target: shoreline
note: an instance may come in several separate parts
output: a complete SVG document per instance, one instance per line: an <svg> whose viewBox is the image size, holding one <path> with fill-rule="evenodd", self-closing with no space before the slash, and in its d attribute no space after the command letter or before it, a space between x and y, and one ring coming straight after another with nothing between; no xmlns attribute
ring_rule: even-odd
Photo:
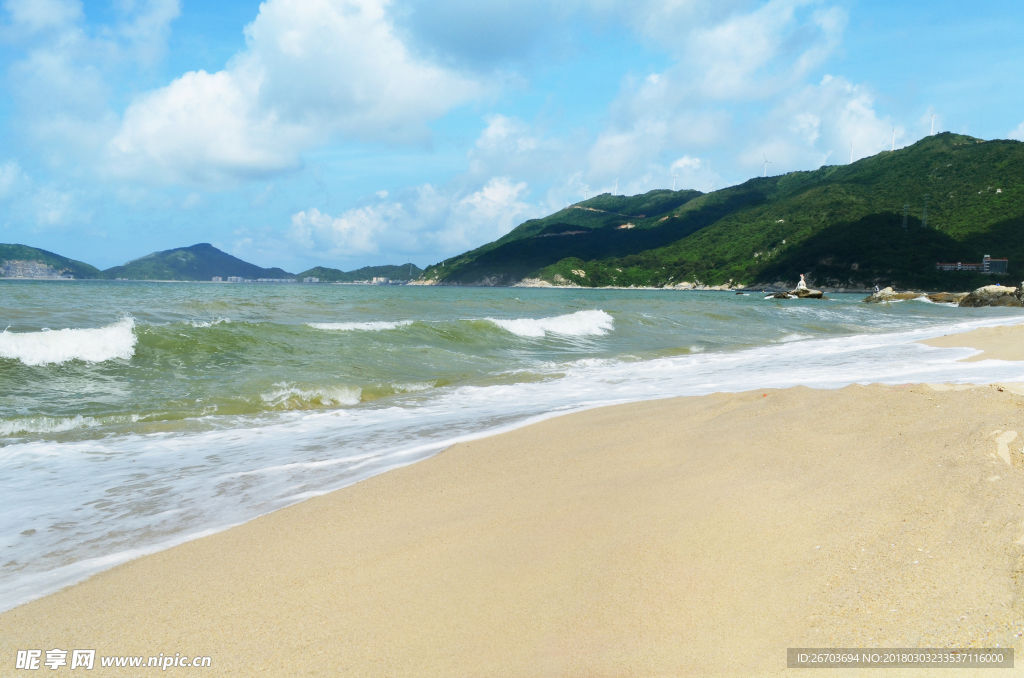
<svg viewBox="0 0 1024 678"><path fill-rule="evenodd" d="M823 391L801 387L642 401L556 416L506 432L454 445L435 456L254 519L225 531L134 560L0 615L0 662L13 661L15 648L92 647L108 655L185 651L214 657L211 675L319 673L336 676L341 666L354 675L508 675L613 673L619 675L759 675L784 671L786 642L791 647L875 647L1013 644L1020 652L1020 613L1015 579L1020 517L1007 513L1024 502L1024 462L1019 435L1003 443L1024 403L1019 386L872 386ZM1024 338L1024 326L1002 326L955 335L957 344L993 353ZM924 578L883 546L899 535L901 557L940 556L944 564ZM980 606L994 623L964 624L963 613ZM908 516L923 546L906 545ZM896 600L898 622L884 618L886 601ZM957 533L955 548L940 550L951 529ZM698 662L673 638L689 638ZM876 612L886 621L872 630ZM808 544L823 541L826 554ZM851 493L850 478L863 483Z"/></svg>

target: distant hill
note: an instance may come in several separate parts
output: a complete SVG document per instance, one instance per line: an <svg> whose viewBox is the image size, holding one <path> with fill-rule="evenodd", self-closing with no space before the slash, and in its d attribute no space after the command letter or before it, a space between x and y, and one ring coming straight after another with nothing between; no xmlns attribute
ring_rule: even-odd
<svg viewBox="0 0 1024 678"><path fill-rule="evenodd" d="M417 278L422 274L423 270L413 264L406 264L402 265L389 265L365 267L347 272L336 269L318 266L296 275L300 280L306 277L318 277L321 282L351 282L359 280L369 280L375 277L385 277L395 280L412 280Z"/></svg>
<svg viewBox="0 0 1024 678"><path fill-rule="evenodd" d="M110 278L121 278L135 280L156 280L209 281L215 276L227 277L234 276L250 279L267 278L284 279L297 277L279 268L263 268L239 259L220 250L207 243L201 243L189 247L179 248L153 253L119 266L108 269L103 273Z"/></svg>
<svg viewBox="0 0 1024 678"><path fill-rule="evenodd" d="M851 164L762 178L707 194L696 191L655 191L635 197L600 195L544 218L525 222L499 240L427 268L421 278L441 284L510 285L526 277L589 286L661 285L694 280L709 284L794 282L804 272L812 284L836 287L869 287L875 284L911 288L964 290L995 282L1012 285L1024 278L1024 143L1008 140L987 141L944 132L894 152L883 152ZM1009 258L1009 276L996 278L977 273L935 272L935 262L979 262L984 254Z"/></svg>
<svg viewBox="0 0 1024 678"><path fill-rule="evenodd" d="M0 244L0 277L55 277L69 275L77 279L100 279L105 277L104 273L91 265L64 257L45 250L18 244ZM36 266L26 266L18 262L34 262Z"/></svg>

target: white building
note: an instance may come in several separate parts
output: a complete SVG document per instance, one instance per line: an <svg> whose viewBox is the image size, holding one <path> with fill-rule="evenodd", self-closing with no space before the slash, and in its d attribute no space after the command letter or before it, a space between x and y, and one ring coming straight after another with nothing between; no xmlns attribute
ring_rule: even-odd
<svg viewBox="0 0 1024 678"><path fill-rule="evenodd" d="M213 276L212 278L212 282L223 282L223 281L221 276Z"/></svg>
<svg viewBox="0 0 1024 678"><path fill-rule="evenodd" d="M227 278L227 282L232 283L239 283L243 282L243 278L239 276L230 276Z"/></svg>
<svg viewBox="0 0 1024 678"><path fill-rule="evenodd" d="M320 281L318 277L314 277L310 276L303 279L303 283L319 283Z"/></svg>
<svg viewBox="0 0 1024 678"><path fill-rule="evenodd" d="M380 285L386 285L390 283L390 279L386 277L373 277L371 284Z"/></svg>

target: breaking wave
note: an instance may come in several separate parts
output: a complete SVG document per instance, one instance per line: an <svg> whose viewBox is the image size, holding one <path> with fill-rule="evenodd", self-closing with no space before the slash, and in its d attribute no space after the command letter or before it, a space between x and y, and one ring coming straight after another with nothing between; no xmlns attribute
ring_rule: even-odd
<svg viewBox="0 0 1024 678"><path fill-rule="evenodd" d="M587 310L565 315L544 318L502 319L487 318L488 321L509 332L521 337L536 338L543 338L549 333L565 336L598 336L606 334L613 329L614 320L611 315L601 310Z"/></svg>
<svg viewBox="0 0 1024 678"><path fill-rule="evenodd" d="M323 387L305 388L285 383L274 384L277 390L261 394L261 400L271 408L284 410L303 409L314 407L333 407L345 405L358 405L361 400L361 389L349 387Z"/></svg>
<svg viewBox="0 0 1024 678"><path fill-rule="evenodd" d="M308 326L316 329L336 331L370 331L391 330L412 324L412 320L390 322L384 321L360 322L334 323L307 323Z"/></svg>
<svg viewBox="0 0 1024 678"><path fill-rule="evenodd" d="M6 330L0 334L0 358L18 360L29 366L59 364L75 360L95 363L115 359L128 359L133 356L137 339L134 333L134 320L129 316L117 322L102 328L47 330L36 332L13 333Z"/></svg>

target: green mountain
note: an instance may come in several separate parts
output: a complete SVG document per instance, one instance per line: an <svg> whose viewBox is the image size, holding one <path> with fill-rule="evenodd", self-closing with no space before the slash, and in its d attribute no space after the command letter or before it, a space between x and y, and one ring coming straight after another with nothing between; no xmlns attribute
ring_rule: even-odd
<svg viewBox="0 0 1024 678"><path fill-rule="evenodd" d="M52 277L70 275L77 279L96 279L105 277L102 271L88 264L67 258L48 251L19 244L0 244L0 277L22 277L27 274L31 277ZM30 262L37 265L27 267L21 262Z"/></svg>
<svg viewBox="0 0 1024 678"><path fill-rule="evenodd" d="M296 276L279 268L263 268L234 257L206 243L202 243L188 247L156 252L129 262L124 265L107 269L104 273L107 277L140 280L210 281L214 276L224 277L236 276L248 279L268 278L279 279L295 278Z"/></svg>
<svg viewBox="0 0 1024 678"><path fill-rule="evenodd" d="M708 194L692 191L656 191L632 197L601 195L541 219L525 222L499 240L427 268L422 278L442 284L508 285L527 277L586 286L658 286L685 281L751 284L792 284L803 272L811 285L838 287L894 286L901 288L964 290L1003 280L1012 285L1024 277L1024 143L1007 140L986 141L944 132L894 152L883 152L852 164L753 180ZM980 262L984 254L1009 258L1009 275L1004 278L975 273L935 271L935 262Z"/></svg>
<svg viewBox="0 0 1024 678"><path fill-rule="evenodd" d="M321 282L352 282L358 280L370 280L375 277L385 277L395 280L412 280L418 278L424 271L413 264L396 265L370 266L347 272L336 269L319 266L300 273L296 277L300 279L311 276L319 278Z"/></svg>

